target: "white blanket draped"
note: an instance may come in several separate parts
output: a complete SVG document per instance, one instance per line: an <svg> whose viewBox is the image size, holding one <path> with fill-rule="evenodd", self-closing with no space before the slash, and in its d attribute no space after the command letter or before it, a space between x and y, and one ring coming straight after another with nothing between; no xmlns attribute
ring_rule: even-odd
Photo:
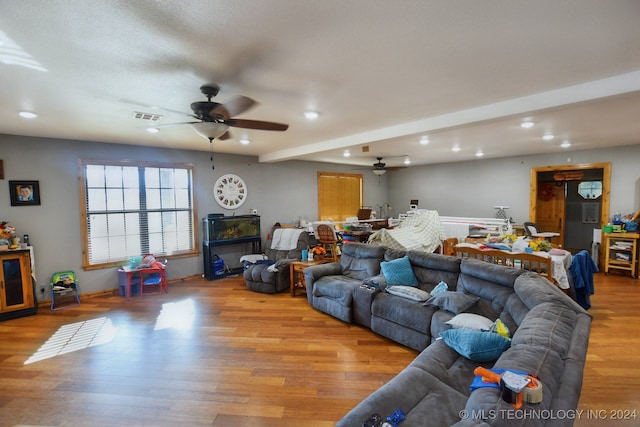
<svg viewBox="0 0 640 427"><path fill-rule="evenodd" d="M301 233L305 231L302 229L284 228L286 229L279 228L274 231L272 240L271 245L271 249L278 250L291 250L297 248L297 243Z"/></svg>
<svg viewBox="0 0 640 427"><path fill-rule="evenodd" d="M421 211L420 213L408 217L397 227L393 229L382 229L375 232L369 237L369 243L378 244L394 249L409 250L419 250L427 252L434 252L446 238L444 230L437 211Z"/></svg>

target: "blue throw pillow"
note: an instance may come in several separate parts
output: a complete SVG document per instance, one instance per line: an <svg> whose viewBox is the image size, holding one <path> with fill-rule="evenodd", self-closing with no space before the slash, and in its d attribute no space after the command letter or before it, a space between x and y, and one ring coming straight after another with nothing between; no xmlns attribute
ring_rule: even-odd
<svg viewBox="0 0 640 427"><path fill-rule="evenodd" d="M446 344L464 357L477 362L487 362L496 360L511 344L511 340L504 337L496 333L466 329L450 329L444 331L440 334Z"/></svg>
<svg viewBox="0 0 640 427"><path fill-rule="evenodd" d="M442 293L443 292L448 291L448 286L445 282L441 281L430 291L431 296L436 296Z"/></svg>
<svg viewBox="0 0 640 427"><path fill-rule="evenodd" d="M382 262L380 263L383 275L388 286L418 286L418 281L413 271L409 259L406 255L405 257L396 259L392 261Z"/></svg>

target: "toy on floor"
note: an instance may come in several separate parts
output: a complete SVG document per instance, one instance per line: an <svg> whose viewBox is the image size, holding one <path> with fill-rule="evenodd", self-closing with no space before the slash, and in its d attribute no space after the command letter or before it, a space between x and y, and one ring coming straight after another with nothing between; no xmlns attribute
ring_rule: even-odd
<svg viewBox="0 0 640 427"><path fill-rule="evenodd" d="M540 403L542 400L542 385L536 377L531 375L523 375L513 372L507 370L502 373L497 373L482 367L478 367L474 370L474 374L482 377L483 381L499 384L502 398L505 402L509 403L516 409L520 409L523 403Z"/></svg>
<svg viewBox="0 0 640 427"><path fill-rule="evenodd" d="M372 414L362 425L362 427L398 427L401 422L405 420L405 415L403 411L398 409L387 417L384 423L381 415L377 413Z"/></svg>

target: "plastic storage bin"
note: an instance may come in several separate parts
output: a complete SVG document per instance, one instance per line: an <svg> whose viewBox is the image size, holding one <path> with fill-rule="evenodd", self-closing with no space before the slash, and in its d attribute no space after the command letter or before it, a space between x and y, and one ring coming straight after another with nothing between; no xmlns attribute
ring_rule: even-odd
<svg viewBox="0 0 640 427"><path fill-rule="evenodd" d="M122 269L118 269L118 278L119 296L126 296L127 275ZM130 296L139 295L140 283L140 278L138 274L131 276L131 281Z"/></svg>

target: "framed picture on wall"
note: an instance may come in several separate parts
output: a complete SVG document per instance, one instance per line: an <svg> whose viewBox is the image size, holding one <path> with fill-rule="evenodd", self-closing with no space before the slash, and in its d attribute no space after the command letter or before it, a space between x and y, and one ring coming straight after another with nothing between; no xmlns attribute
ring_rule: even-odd
<svg viewBox="0 0 640 427"><path fill-rule="evenodd" d="M40 198L39 181L9 181L10 197L12 206L21 206L40 205Z"/></svg>

